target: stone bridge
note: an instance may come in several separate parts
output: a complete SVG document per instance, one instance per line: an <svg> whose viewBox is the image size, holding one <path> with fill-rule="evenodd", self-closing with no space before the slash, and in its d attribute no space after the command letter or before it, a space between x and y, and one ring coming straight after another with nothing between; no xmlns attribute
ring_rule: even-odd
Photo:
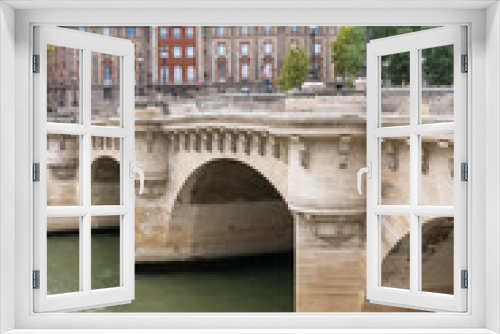
<svg viewBox="0 0 500 334"><path fill-rule="evenodd" d="M168 116L154 109L137 110L136 115L136 161L146 175L144 195L136 197L136 262L177 261L282 251L295 251L296 311L390 310L371 306L365 301L365 197L356 193L356 172L366 165L366 129L365 106L356 99L342 97L333 104L327 97L315 101L314 113L307 112L307 101L288 102L287 110L276 112L255 109L251 111L205 110L174 111ZM428 137L423 140L422 173L423 203L442 203L453 196L453 136L436 138ZM70 205L77 193L77 139L53 136L48 139L49 168L49 205ZM92 204L118 204L119 198L119 141L106 138L94 138L92 142ZM408 198L409 148L407 140L396 138L382 142L382 200L384 204L395 204ZM391 217L383 230L383 265L389 286L399 286L407 268L401 250L408 246L409 226L403 217ZM441 236L440 247L448 247L453 244L450 223L429 219L425 233ZM72 229L70 225L51 225L48 230ZM97 227L109 227L112 222L96 220ZM432 287L440 291L449 287Z"/></svg>

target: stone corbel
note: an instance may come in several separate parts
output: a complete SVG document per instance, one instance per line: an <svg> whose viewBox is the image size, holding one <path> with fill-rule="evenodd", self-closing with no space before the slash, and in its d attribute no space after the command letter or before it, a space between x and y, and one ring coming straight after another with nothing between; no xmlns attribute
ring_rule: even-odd
<svg viewBox="0 0 500 334"><path fill-rule="evenodd" d="M153 151L154 140L153 135L153 131L146 131L146 137L147 153L152 153Z"/></svg>
<svg viewBox="0 0 500 334"><path fill-rule="evenodd" d="M291 149L293 149L297 150L298 154L299 165L307 170L310 166L310 150L308 145L298 136L292 136L290 139L290 144L294 147Z"/></svg>
<svg viewBox="0 0 500 334"><path fill-rule="evenodd" d="M365 222L363 213L356 215L328 214L303 212L294 212L294 221L299 225L297 233L301 233L300 229L307 231L314 240L321 245L327 245L344 249L348 246L358 247L363 244L365 237L365 231L363 227Z"/></svg>
<svg viewBox="0 0 500 334"><path fill-rule="evenodd" d="M173 134L174 154L175 153L179 153L180 149L180 132L179 134L176 130Z"/></svg>
<svg viewBox="0 0 500 334"><path fill-rule="evenodd" d="M212 150L217 151L222 151L222 147L220 145L220 134L219 129L214 129L214 131L212 131Z"/></svg>
<svg viewBox="0 0 500 334"><path fill-rule="evenodd" d="M188 152L191 150L191 136L188 130L187 130L183 133L184 139L184 149L187 153Z"/></svg>
<svg viewBox="0 0 500 334"><path fill-rule="evenodd" d="M211 144L209 147L209 133L205 130L204 130L202 131L201 132L200 138L201 142L201 151L204 151L211 152Z"/></svg>
<svg viewBox="0 0 500 334"><path fill-rule="evenodd" d="M237 152L241 153L245 153L246 151L246 143L247 141L245 132L242 131L242 132L237 133Z"/></svg>
<svg viewBox="0 0 500 334"><path fill-rule="evenodd" d="M251 151L253 154L258 155L260 151L260 134L257 132L255 132L251 134Z"/></svg>
<svg viewBox="0 0 500 334"><path fill-rule="evenodd" d="M233 143L233 137L231 131L230 131L227 129L224 130L226 131L224 134L224 151L228 153L234 152L235 145L234 147Z"/></svg>
<svg viewBox="0 0 500 334"><path fill-rule="evenodd" d="M338 154L340 159L339 164L339 169L348 169L349 161L348 157L352 152L352 136L348 135L341 135L339 138Z"/></svg>
<svg viewBox="0 0 500 334"><path fill-rule="evenodd" d="M179 144L180 150L186 150L186 138L185 131L180 131L179 136Z"/></svg>
<svg viewBox="0 0 500 334"><path fill-rule="evenodd" d="M275 140L274 136L273 136L269 134L267 137L266 144L266 154L271 157L274 156L274 152Z"/></svg>

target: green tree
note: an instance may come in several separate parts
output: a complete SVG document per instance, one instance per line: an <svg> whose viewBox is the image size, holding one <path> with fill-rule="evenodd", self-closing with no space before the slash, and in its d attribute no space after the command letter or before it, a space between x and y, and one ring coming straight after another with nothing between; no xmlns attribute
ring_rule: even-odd
<svg viewBox="0 0 500 334"><path fill-rule="evenodd" d="M290 50L289 54L285 58L278 78L276 83L282 90L286 91L300 86L304 81L307 75L308 71L309 62L309 58L303 48L293 45Z"/></svg>
<svg viewBox="0 0 500 334"><path fill-rule="evenodd" d="M344 27L337 35L337 40L331 44L332 52L332 58L337 70L343 77L348 76L357 76L365 62L366 27ZM450 85L453 81L453 49L450 45L426 50L422 50L423 64L423 76L425 83L432 86L439 85ZM404 82L409 83L410 64L409 53L403 53L383 56L381 60L382 64L382 79L389 79L393 85L400 85ZM378 26L369 28L370 40L393 36L434 28L436 27L416 27L412 26L402 27L390 27Z"/></svg>
<svg viewBox="0 0 500 334"><path fill-rule="evenodd" d="M348 76L357 76L364 63L366 49L365 46L365 27L343 27L337 35L336 41L331 44L332 54L333 61L338 74L340 74L344 79Z"/></svg>

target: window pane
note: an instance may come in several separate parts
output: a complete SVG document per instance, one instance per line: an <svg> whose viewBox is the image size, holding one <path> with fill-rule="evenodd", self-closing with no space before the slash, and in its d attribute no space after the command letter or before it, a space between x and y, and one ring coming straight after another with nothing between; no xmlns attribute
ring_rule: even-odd
<svg viewBox="0 0 500 334"><path fill-rule="evenodd" d="M93 290L106 288L119 287L120 283L120 216L102 216L100 217L92 217L91 250L91 287Z"/></svg>
<svg viewBox="0 0 500 334"><path fill-rule="evenodd" d="M48 45L47 48L47 121L61 123L79 123L80 117L80 57L81 53L79 49L73 49L64 47Z"/></svg>
<svg viewBox="0 0 500 334"><path fill-rule="evenodd" d="M454 138L453 134L441 134L439 135L429 135L421 136L421 186L422 196L421 201L422 205L443 206L454 206Z"/></svg>
<svg viewBox="0 0 500 334"><path fill-rule="evenodd" d="M381 240L381 286L404 289L410 289L410 218L407 216L380 216Z"/></svg>
<svg viewBox="0 0 500 334"><path fill-rule="evenodd" d="M454 266L454 219L451 217L421 217L421 234L422 236L421 255L422 274L421 291L449 294L454 294L453 270Z"/></svg>
<svg viewBox="0 0 500 334"><path fill-rule="evenodd" d="M183 80L182 75L182 67L178 66L175 66L174 69L174 79L175 83L182 83Z"/></svg>
<svg viewBox="0 0 500 334"><path fill-rule="evenodd" d="M168 32L168 28L164 27L160 28L160 35L161 37L159 38L163 39L167 39Z"/></svg>
<svg viewBox="0 0 500 334"><path fill-rule="evenodd" d="M397 137L393 138L385 138L381 139L381 182L380 186L381 192L381 205L409 205L410 188L409 176L410 172L409 159L409 137Z"/></svg>
<svg viewBox="0 0 500 334"><path fill-rule="evenodd" d="M47 217L47 294L50 295L80 291L79 276L80 218L78 217Z"/></svg>
<svg viewBox="0 0 500 334"><path fill-rule="evenodd" d="M91 107L91 124L105 126L120 126L120 111L121 107L120 98L121 83L120 66L120 57L112 55L92 52L92 84Z"/></svg>
<svg viewBox="0 0 500 334"><path fill-rule="evenodd" d="M71 135L47 134L47 206L77 206L80 204L79 181L79 159L80 147L79 143L80 139L79 136Z"/></svg>
<svg viewBox="0 0 500 334"><path fill-rule="evenodd" d="M182 57L182 47L178 46L175 46L174 49L174 56L175 58L179 58Z"/></svg>
<svg viewBox="0 0 500 334"><path fill-rule="evenodd" d="M454 90L453 86L454 78L454 70L453 66L454 60L454 54L453 45L432 48L421 50L422 71L421 112L421 124L448 122L454 121Z"/></svg>
<svg viewBox="0 0 500 334"><path fill-rule="evenodd" d="M181 29L179 28L174 28L174 38L176 39L180 39L181 37Z"/></svg>
<svg viewBox="0 0 500 334"><path fill-rule="evenodd" d="M121 201L120 194L120 159L121 155L119 138L105 137L92 137L92 151L91 156L92 160L91 171L91 205L120 205Z"/></svg>
<svg viewBox="0 0 500 334"><path fill-rule="evenodd" d="M381 114L380 122L382 127L388 126L409 125L410 103L410 52L381 56Z"/></svg>

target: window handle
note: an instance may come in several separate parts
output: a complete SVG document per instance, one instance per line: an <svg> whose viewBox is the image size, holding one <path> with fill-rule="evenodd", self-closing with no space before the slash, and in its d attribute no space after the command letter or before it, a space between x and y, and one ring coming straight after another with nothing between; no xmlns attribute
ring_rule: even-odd
<svg viewBox="0 0 500 334"><path fill-rule="evenodd" d="M371 177L371 162L367 162L367 167L361 168L357 173L357 187L359 194L362 194L361 185L361 178L364 173L367 173L367 178L370 179Z"/></svg>
<svg viewBox="0 0 500 334"><path fill-rule="evenodd" d="M132 160L129 164L129 176L131 179L135 179L135 173L139 174L140 178L140 187L139 194L142 195L144 188L144 173L141 169L134 166L134 162Z"/></svg>

